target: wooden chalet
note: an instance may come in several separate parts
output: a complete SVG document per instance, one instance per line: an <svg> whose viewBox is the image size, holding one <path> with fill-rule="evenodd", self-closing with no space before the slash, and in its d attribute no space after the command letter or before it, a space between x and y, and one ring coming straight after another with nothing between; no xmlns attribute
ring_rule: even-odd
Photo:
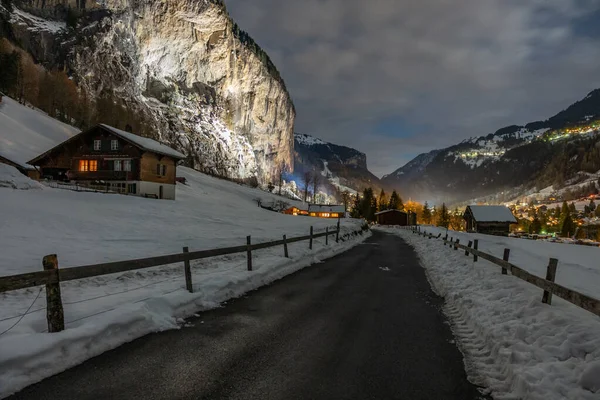
<svg viewBox="0 0 600 400"><path fill-rule="evenodd" d="M308 208L308 215L312 217L327 218L344 218L346 211L344 205L324 205L310 204Z"/></svg>
<svg viewBox="0 0 600 400"><path fill-rule="evenodd" d="M518 222L508 207L502 206L472 205L467 207L463 215L463 218L466 222L466 229L468 232L481 233L485 234L507 236L510 231L510 225Z"/></svg>
<svg viewBox="0 0 600 400"><path fill-rule="evenodd" d="M401 226L416 225L416 214L395 209L387 210L375 213L378 225L394 225Z"/></svg>
<svg viewBox="0 0 600 400"><path fill-rule="evenodd" d="M82 185L99 183L121 193L166 199L175 199L176 162L186 157L179 152L154 140L123 131L107 125L100 124L74 136L28 162L37 168L43 178L58 180L74 181Z"/></svg>

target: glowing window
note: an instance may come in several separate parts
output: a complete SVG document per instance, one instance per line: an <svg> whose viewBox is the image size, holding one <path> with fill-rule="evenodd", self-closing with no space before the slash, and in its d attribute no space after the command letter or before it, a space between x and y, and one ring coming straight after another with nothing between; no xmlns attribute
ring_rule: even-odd
<svg viewBox="0 0 600 400"><path fill-rule="evenodd" d="M98 164L97 160L89 160L89 171L97 171L98 169Z"/></svg>
<svg viewBox="0 0 600 400"><path fill-rule="evenodd" d="M89 164L88 160L80 160L79 163L79 171L83 172L87 172L89 169Z"/></svg>
<svg viewBox="0 0 600 400"><path fill-rule="evenodd" d="M322 213L322 217L326 218L330 217L330 214L328 213Z"/></svg>
<svg viewBox="0 0 600 400"><path fill-rule="evenodd" d="M312 212L311 211L310 216L315 217L316 215L316 213Z"/></svg>
<svg viewBox="0 0 600 400"><path fill-rule="evenodd" d="M332 212L331 217L336 218L339 216L337 213L333 213Z"/></svg>

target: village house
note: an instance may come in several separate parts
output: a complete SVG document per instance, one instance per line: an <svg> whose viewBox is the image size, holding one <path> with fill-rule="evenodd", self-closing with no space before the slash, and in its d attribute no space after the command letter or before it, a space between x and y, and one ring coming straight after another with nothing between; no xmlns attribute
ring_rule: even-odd
<svg viewBox="0 0 600 400"><path fill-rule="evenodd" d="M344 205L324 205L310 204L308 208L308 215L312 217L327 218L344 218L346 211Z"/></svg>
<svg viewBox="0 0 600 400"><path fill-rule="evenodd" d="M467 232L506 236L509 234L511 224L516 224L517 220L510 210L510 209L504 206L490 205L471 205L466 208L462 218L466 221L466 228Z"/></svg>
<svg viewBox="0 0 600 400"><path fill-rule="evenodd" d="M112 190L122 193L165 199L175 199L176 168L177 162L184 158L183 154L154 140L123 131L101 123L72 137L28 162L37 168L42 178L57 180L73 181L82 186L101 183Z"/></svg>
<svg viewBox="0 0 600 400"><path fill-rule="evenodd" d="M377 221L378 225L396 225L401 226L416 225L416 214L395 209L390 210L386 210L376 213L375 214Z"/></svg>

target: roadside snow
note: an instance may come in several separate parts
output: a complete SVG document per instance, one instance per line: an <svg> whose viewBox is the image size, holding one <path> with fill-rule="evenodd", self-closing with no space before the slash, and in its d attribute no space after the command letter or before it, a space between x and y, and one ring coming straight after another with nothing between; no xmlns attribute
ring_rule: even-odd
<svg viewBox="0 0 600 400"><path fill-rule="evenodd" d="M285 258L281 247L267 249L253 252L254 272L247 272L245 255L241 254L204 260L192 264L194 294L186 292L182 265L172 265L133 272L67 282L61 284L66 327L61 333L46 334L45 293L37 288L2 294L2 314L22 314L39 293L30 313L16 327L0 337L0 398L98 355L149 333L180 328L184 322L182 319L200 311L218 307L222 302L263 286L310 265L348 250L370 235L368 233L338 244L332 239L326 247L323 237L315 240L313 251L309 251L307 241L289 245L290 259ZM0 323L0 333L14 323L13 319Z"/></svg>
<svg viewBox="0 0 600 400"><path fill-rule="evenodd" d="M400 236L415 248L427 273L433 288L446 300L444 311L450 319L460 347L464 354L467 374L473 383L487 388L495 400L514 399L543 400L575 399L582 400L598 399L598 383L600 379L600 318L555 297L551 306L541 303L542 290L515 277L502 275L499 267L480 259L476 264L461 251L455 251L443 246L441 240L430 240L413 234L408 231L387 229Z"/></svg>

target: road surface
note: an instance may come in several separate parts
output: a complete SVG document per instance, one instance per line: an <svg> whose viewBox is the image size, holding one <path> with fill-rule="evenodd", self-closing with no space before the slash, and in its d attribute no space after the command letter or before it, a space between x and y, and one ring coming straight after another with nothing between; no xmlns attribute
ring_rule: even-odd
<svg viewBox="0 0 600 400"><path fill-rule="evenodd" d="M398 237L375 232L366 242L343 254L307 268L224 306L191 319L185 328L146 336L90 360L79 366L29 387L14 395L12 399L281 399L436 399L479 399L478 390L466 380L461 354L454 344L450 329L439 309L443 301L432 292L414 251Z"/></svg>

